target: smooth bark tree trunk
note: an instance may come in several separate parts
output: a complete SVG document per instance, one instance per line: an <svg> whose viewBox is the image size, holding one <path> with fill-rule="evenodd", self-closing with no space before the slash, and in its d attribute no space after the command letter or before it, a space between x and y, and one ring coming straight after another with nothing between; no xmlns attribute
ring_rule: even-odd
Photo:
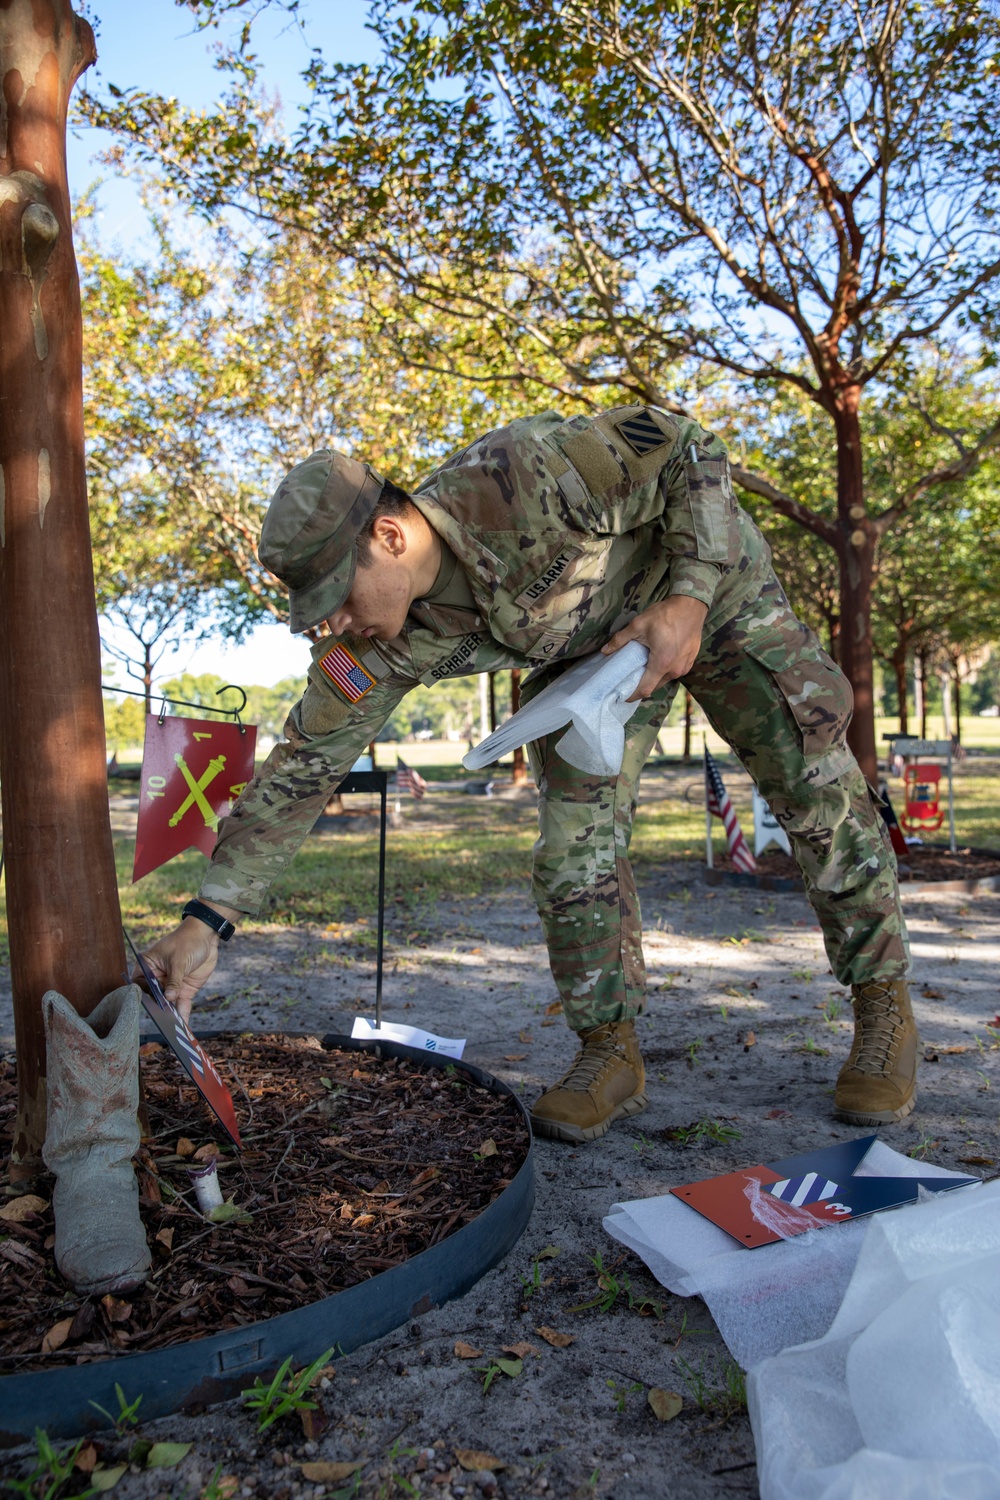
<svg viewBox="0 0 1000 1500"><path fill-rule="evenodd" d="M871 624L872 591L876 540L875 528L866 513L858 404L860 393L855 387L844 391L834 414L837 443L838 506L841 620L839 664L853 687L854 712L847 740L870 784L877 785L877 754L875 736L873 651Z"/></svg>
<svg viewBox="0 0 1000 1500"><path fill-rule="evenodd" d="M65 155L66 114L73 83L97 56L92 30L66 0L0 0L0 774L19 1089L11 1174L20 1180L38 1171L45 1128L45 1051L40 998L55 987L84 1015L123 980L125 960L108 806L99 637L95 604L84 462L81 312Z"/></svg>
<svg viewBox="0 0 1000 1500"><path fill-rule="evenodd" d="M692 719L692 700L690 692L685 688L684 693L684 702L683 723L684 727L682 760L686 765L691 759Z"/></svg>
<svg viewBox="0 0 1000 1500"><path fill-rule="evenodd" d="M908 733L908 688L906 654L904 650L893 658L893 662L898 704L899 732L904 735Z"/></svg>
<svg viewBox="0 0 1000 1500"><path fill-rule="evenodd" d="M959 667L957 662L954 666L953 684L954 716L955 723L954 734L955 743L960 745L962 738L961 705L962 679Z"/></svg>
<svg viewBox="0 0 1000 1500"><path fill-rule="evenodd" d="M528 779L528 770L523 746L517 746L513 754L513 785L524 785ZM520 669L511 669L511 711L512 715L517 712L520 706Z"/></svg>

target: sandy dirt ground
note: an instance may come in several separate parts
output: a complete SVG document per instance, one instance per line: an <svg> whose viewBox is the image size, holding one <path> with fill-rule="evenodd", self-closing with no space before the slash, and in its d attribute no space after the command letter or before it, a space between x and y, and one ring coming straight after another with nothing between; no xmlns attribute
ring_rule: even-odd
<svg viewBox="0 0 1000 1500"><path fill-rule="evenodd" d="M283 1425L260 1437L238 1403L149 1425L145 1436L194 1444L176 1470L126 1473L114 1493L122 1498L198 1496L213 1475L235 1477L232 1493L290 1499L356 1491L303 1478L301 1463L366 1460L356 1492L360 1496L617 1496L617 1500L711 1500L758 1493L747 1412L723 1397L731 1360L702 1302L674 1297L659 1288L642 1263L608 1238L601 1220L614 1202L663 1193L672 1185L864 1134L832 1119L833 1083L850 1039L848 994L831 977L817 925L803 896L705 888L701 863L674 862L650 869L641 886L651 1005L639 1025L649 1075L649 1109L579 1150L537 1141L537 1203L527 1232L509 1256L465 1296L339 1361L325 1401L334 1421L318 1443L305 1445L301 1429ZM529 1101L568 1064L573 1041L560 1017L547 1014L556 997L528 887L462 905L445 902L398 931L389 921L385 980L385 1017L468 1039L466 1057L507 1081ZM926 1057L921 1069L919 1106L907 1121L880 1134L893 1148L957 1170L989 1176L1000 1162L1000 1050L988 1028L1000 1007L1000 894L916 893L905 898L914 956L913 994ZM375 981L370 949L358 947L349 923L332 934L320 928L276 928L240 939L229 948L196 1017L201 1030L348 1031L358 1011L370 1014ZM596 1257L628 1283L633 1303L655 1298L661 1316L630 1306L627 1290L607 1309L568 1311L598 1294ZM486 1394L474 1367L525 1341L536 1348L515 1378L497 1377ZM495 1474L466 1472L455 1459L457 1449L485 1450L507 1466ZM658 1422L647 1401L647 1391L674 1390L685 1399L677 1418ZM432 793L408 815L429 820L447 817L447 793ZM567 1348L551 1348L534 1330L544 1325L573 1336ZM10 1032L9 982L0 994L0 1032ZM453 1352L457 1340L483 1351L483 1358L464 1361ZM532 818L531 792L514 793Z"/></svg>

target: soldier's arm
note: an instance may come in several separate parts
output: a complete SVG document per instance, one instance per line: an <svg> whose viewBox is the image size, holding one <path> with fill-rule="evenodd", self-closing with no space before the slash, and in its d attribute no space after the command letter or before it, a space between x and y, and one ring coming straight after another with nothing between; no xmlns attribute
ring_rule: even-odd
<svg viewBox="0 0 1000 1500"><path fill-rule="evenodd" d="M287 868L333 792L370 741L374 738L414 682L391 672L356 703L351 703L335 688L313 679L285 722L285 734L222 823L210 863L198 893L198 899L236 923L245 915L257 915L273 881ZM146 951L145 956L171 998L187 1016L194 996L216 967L219 939L209 926L191 916Z"/></svg>

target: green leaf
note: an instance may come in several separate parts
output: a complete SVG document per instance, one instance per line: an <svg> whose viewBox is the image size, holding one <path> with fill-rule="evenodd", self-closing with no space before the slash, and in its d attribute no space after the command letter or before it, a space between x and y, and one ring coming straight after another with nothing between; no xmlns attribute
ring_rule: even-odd
<svg viewBox="0 0 1000 1500"><path fill-rule="evenodd" d="M243 1224L252 1222L252 1215L238 1205L231 1198L211 1210L207 1216L212 1223L222 1224L232 1222Z"/></svg>
<svg viewBox="0 0 1000 1500"><path fill-rule="evenodd" d="M109 1468L98 1467L93 1470L89 1477L89 1482L92 1489L100 1493L107 1492L114 1488L127 1469L127 1465L123 1464Z"/></svg>
<svg viewBox="0 0 1000 1500"><path fill-rule="evenodd" d="M163 1467L174 1467L182 1461L193 1447L192 1443L180 1443L160 1442L153 1445L147 1457L146 1468Z"/></svg>
<svg viewBox="0 0 1000 1500"><path fill-rule="evenodd" d="M511 1359L498 1357L495 1362L501 1371L506 1375L511 1378L518 1376L522 1372L523 1366L523 1360L519 1358Z"/></svg>

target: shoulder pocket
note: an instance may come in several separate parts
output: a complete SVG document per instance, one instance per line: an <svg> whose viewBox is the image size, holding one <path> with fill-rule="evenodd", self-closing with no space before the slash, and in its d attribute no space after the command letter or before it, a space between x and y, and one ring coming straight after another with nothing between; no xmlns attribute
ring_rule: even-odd
<svg viewBox="0 0 1000 1500"><path fill-rule="evenodd" d="M697 557L702 561L732 565L737 562L738 532L736 521L736 505L726 458L699 457L697 462L685 464L684 471L686 491L696 541Z"/></svg>

